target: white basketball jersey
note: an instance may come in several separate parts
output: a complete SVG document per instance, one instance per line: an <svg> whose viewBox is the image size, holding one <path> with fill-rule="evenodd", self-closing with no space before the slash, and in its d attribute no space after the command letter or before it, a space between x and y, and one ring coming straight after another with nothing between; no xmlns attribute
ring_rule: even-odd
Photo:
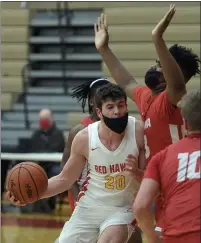
<svg viewBox="0 0 201 243"><path fill-rule="evenodd" d="M78 197L80 206L105 206L126 207L130 208L133 202L135 194L139 188L139 186L133 179L132 175L125 171L125 161L128 155L131 154L138 158L139 152L136 141L135 130L135 117L128 117L128 123L123 140L119 146L115 151L109 151L101 142L99 138L98 129L100 122L96 122L88 126L89 146L88 169L87 176L80 193Z"/></svg>

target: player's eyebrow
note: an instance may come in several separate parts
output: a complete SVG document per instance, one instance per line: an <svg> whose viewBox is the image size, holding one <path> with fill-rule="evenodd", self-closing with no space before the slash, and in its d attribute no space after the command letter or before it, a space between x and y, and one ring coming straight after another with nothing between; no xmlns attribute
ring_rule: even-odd
<svg viewBox="0 0 201 243"><path fill-rule="evenodd" d="M121 100L123 101L119 101L118 103L115 103L119 105L121 104L125 104L125 101ZM109 106L116 105L113 103L108 103L106 106L106 107Z"/></svg>
<svg viewBox="0 0 201 243"><path fill-rule="evenodd" d="M126 103L125 100L122 100L117 103L119 104L125 104Z"/></svg>
<svg viewBox="0 0 201 243"><path fill-rule="evenodd" d="M106 107L113 106L115 104L113 103L108 103L106 106Z"/></svg>

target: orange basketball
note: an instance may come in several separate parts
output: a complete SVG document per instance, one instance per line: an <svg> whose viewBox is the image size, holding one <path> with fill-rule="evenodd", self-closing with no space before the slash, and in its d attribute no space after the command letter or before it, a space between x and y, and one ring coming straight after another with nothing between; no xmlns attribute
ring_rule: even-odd
<svg viewBox="0 0 201 243"><path fill-rule="evenodd" d="M40 198L44 193L47 189L48 183L48 178L46 173L42 167L37 164L33 162L22 162L11 169L8 174L6 183L8 190L12 192L16 199L27 204L28 203L32 203L40 199Z"/></svg>

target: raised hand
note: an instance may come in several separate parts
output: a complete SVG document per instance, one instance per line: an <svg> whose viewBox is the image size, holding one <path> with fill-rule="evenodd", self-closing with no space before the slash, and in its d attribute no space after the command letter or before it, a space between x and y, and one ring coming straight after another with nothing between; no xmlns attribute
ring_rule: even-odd
<svg viewBox="0 0 201 243"><path fill-rule="evenodd" d="M156 26L152 31L152 36L153 40L154 40L159 37L162 37L163 34L169 25L176 11L175 6L176 5L171 4L170 7L169 11L166 14L159 22Z"/></svg>
<svg viewBox="0 0 201 243"><path fill-rule="evenodd" d="M95 41L95 45L97 49L98 50L105 49L103 48L108 47L109 36L108 33L108 29L106 15L103 14L103 12L99 18L98 16L98 23L96 24L94 24Z"/></svg>
<svg viewBox="0 0 201 243"><path fill-rule="evenodd" d="M8 199L13 205L20 206L24 206L27 205L23 202L21 202L15 198L11 191L7 191L6 195Z"/></svg>

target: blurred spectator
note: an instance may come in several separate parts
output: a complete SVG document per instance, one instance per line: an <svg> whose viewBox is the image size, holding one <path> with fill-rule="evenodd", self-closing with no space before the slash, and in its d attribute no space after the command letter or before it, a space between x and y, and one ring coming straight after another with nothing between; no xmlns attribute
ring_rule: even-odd
<svg viewBox="0 0 201 243"><path fill-rule="evenodd" d="M51 111L48 109L44 109L40 111L39 116L39 129L35 131L36 132L32 135L31 142L31 152L59 152L63 153L64 148L65 146L65 142L63 132L59 129L57 128L55 123L53 119L53 115Z"/></svg>
<svg viewBox="0 0 201 243"><path fill-rule="evenodd" d="M39 116L39 129L35 131L31 138L29 152L36 153L52 153L59 152L63 153L63 151L65 147L65 141L63 133L60 129L57 128L55 123L53 119L53 115L51 111L48 109L44 109L40 111ZM46 200L42 200L36 203L37 207L36 207L35 211L50 212L54 211L56 206L56 197L52 197L52 198ZM48 161L46 162L39 162L39 165L43 167L47 174L48 178L49 178L56 175L60 173L60 164L58 163Z"/></svg>

